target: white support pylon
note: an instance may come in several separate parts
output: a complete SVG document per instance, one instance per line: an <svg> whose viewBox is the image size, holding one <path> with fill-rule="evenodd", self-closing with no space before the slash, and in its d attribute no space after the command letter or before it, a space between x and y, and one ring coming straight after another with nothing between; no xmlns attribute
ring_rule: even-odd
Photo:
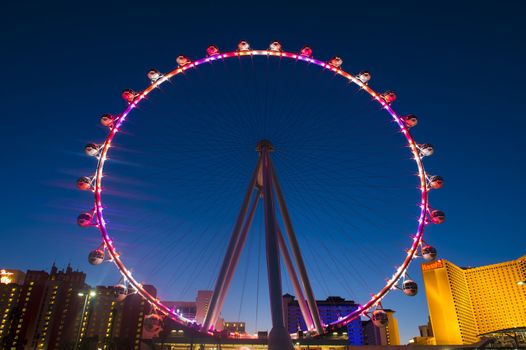
<svg viewBox="0 0 526 350"><path fill-rule="evenodd" d="M261 163L261 158L260 158L254 171L248 187L246 191L236 223L233 229L231 237L214 289L207 313L201 329L206 332L210 331L216 324L211 321L218 318L219 312L218 302L224 288L227 277L227 273L231 268L232 258L238 243L241 232L242 226L245 220L250 200L253 194L257 180Z"/></svg>
<svg viewBox="0 0 526 350"><path fill-rule="evenodd" d="M264 199L264 214L266 245L266 255L272 326L268 340L268 350L294 350L292 340L284 324L280 255L284 258L285 264L299 302L301 311L309 330L315 329L318 334L323 333L318 311L299 248L276 176L269 154L274 150L270 141L263 140L258 143L257 148L259 159L246 192L216 283L208 311L202 326L202 331L211 331L215 325L224 302L248 235L260 197ZM299 273L301 284L277 220L274 196L274 191L276 192L281 214ZM258 190L249 211L250 201L254 193L254 189ZM302 284L307 296L307 302L302 290Z"/></svg>
<svg viewBox="0 0 526 350"><path fill-rule="evenodd" d="M273 198L272 171L269 153L272 151L272 145L266 140L259 142L258 147L262 161L262 167L264 207L266 242L267 268L272 325L268 338L268 350L292 350L294 349L290 335L284 325L281 272L278 238L278 224L276 219L274 202Z"/></svg>

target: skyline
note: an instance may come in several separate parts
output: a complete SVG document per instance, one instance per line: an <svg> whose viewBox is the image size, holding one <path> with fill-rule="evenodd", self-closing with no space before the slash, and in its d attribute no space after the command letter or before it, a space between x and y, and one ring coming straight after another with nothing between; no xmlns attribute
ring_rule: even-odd
<svg viewBox="0 0 526 350"><path fill-rule="evenodd" d="M470 317L467 310L463 307L459 312L458 304L467 303L465 298L453 300L448 308L449 316L443 316L442 298L453 298L458 293L469 293L467 300L474 298L480 305L482 299L490 300L497 296L480 294L480 290L492 290L493 280L488 278L487 274L504 275L504 280L499 277L498 282L504 287L511 282L517 290L506 291L507 294L516 294L512 304L505 300L509 295L505 296L500 295L498 302L504 308L515 318L523 317L520 312L521 282L513 279L514 273L520 275L520 265L525 263L526 254L520 258L489 265L481 266L460 267L443 258L422 263L422 273L427 275L428 287L425 292L432 299L429 303L430 311L434 312L434 316L436 324L448 324L450 318L455 316L467 318L464 322L456 323L437 331L441 338L459 336L464 333L455 327L466 327L466 323L481 322L482 327L486 327L485 330L498 330L490 327L495 323L509 324L509 322L495 314L494 309L481 307L479 311L471 310L477 315L481 312L487 313L487 318L479 319ZM85 273L69 265L65 268L57 267L54 262L52 268L40 271L30 269L26 271L13 269L2 269L2 285L12 283L20 287L24 284L25 274L32 275L42 273L46 275L59 274L82 276L88 277ZM185 310L180 313L191 320L199 314L195 308L203 308L207 293L212 291L200 290L195 293L195 298L183 300L162 300L175 309L175 305L180 305ZM335 302L350 307L356 307L355 301L332 295L325 299L315 300L319 304L331 308L336 306ZM284 303L290 307L295 304L295 308L289 316L289 320L302 317L295 296L285 292L283 296ZM104 290L111 290L113 286L85 284L78 296L85 296L88 291L90 296L95 296L95 291ZM220 317L219 323L227 325L232 322L241 324L245 327L245 320L232 320ZM458 271L470 275L469 279L458 279ZM445 341L441 339L437 345L450 344L457 344L458 341ZM476 336L471 325L469 332L470 338ZM148 290L156 291L155 285L147 285ZM456 270L452 277L449 272L444 271L452 268ZM447 283L450 287L457 292L444 290ZM256 329L252 335L257 335L259 331L263 331L267 329ZM389 313L396 313L396 310L385 308ZM439 274L440 276L435 275L431 279L429 274ZM429 326L431 320L422 326ZM361 317L362 322L369 319ZM469 345L473 340L464 343ZM409 340L409 344L417 338ZM306 327L303 322L301 327ZM336 313L330 317L336 317ZM289 324L289 328L295 328ZM436 288L441 289L439 293ZM417 333L415 337L419 337ZM400 345L404 345L403 341Z"/></svg>
<svg viewBox="0 0 526 350"><path fill-rule="evenodd" d="M2 148L9 150L4 156L11 169L0 176L5 186L2 235L5 245L23 250L33 257L31 263L15 249L9 249L0 261L2 268L39 265L46 269L53 259L60 265L69 262L100 281L111 280L114 267L100 268L87 266L86 254L98 242L95 233L80 230L74 225L75 216L89 204L89 196L74 192L74 181L93 164L80 156L85 142L100 141L105 131L97 126L100 113L121 111L124 106L119 96L122 89L147 87L146 71L153 66L164 70L175 66L175 59L181 52L192 58L202 57L209 43L232 49L240 39L249 40L253 47L264 48L275 38L292 51L308 43L319 58L344 57L344 68L353 72L366 69L373 73L371 87L396 90L399 96L393 107L402 114L416 113L421 119L414 131L419 141L433 143L437 153L425 163L429 172L446 177L446 187L430 195L431 205L446 212L447 223L431 230L430 239L442 257L461 265L480 265L514 259L524 255L520 199L525 195L521 175L525 169L522 150L526 145L520 131L524 128L520 90L525 73L521 68L526 49L519 45L521 34L517 10L478 5L475 9L466 4L456 5L455 11L448 7L419 8L409 4L395 8L391 17L373 12L366 4L352 10L363 15L353 18L354 29L348 28L343 7L341 13L311 6L299 9L290 4L280 7L283 17L275 18L265 9L247 19L233 6L219 9L211 4L203 4L198 15L180 18L175 30L193 34L180 36L172 45L173 31L165 11L155 12L156 20L138 32L119 24L124 22L139 24L144 12L133 6L126 7L84 8L83 13L62 7L44 8L50 15L48 20L39 15L40 5L24 5L12 9L13 13L25 14L8 19L7 55L1 58L3 67L21 67L3 74L10 85L2 94L6 99L4 114L8 119L9 130L2 139ZM186 104L172 97L182 93L176 85L168 90L172 95L156 95L149 109L141 110L143 121L160 114L175 116L181 110L191 116L197 86L206 82L204 76L187 82ZM411 317L415 310L427 310L422 293L411 301L398 294L388 296L389 307L396 310L403 340L411 336L424 321L412 322ZM334 93L333 117L344 106L336 99L352 92L333 81L330 76L321 79L306 71L307 76ZM353 113L377 113L362 97ZM204 96L221 86L237 86L222 79L201 91ZM229 157L242 154L249 171L255 156L252 148ZM230 195L229 200L236 212L241 198ZM223 111L219 115L231 126L236 120ZM410 272L414 279L422 279L415 263ZM222 14L237 19L222 27ZM239 175L241 192L249 179ZM250 145L257 135L248 135L243 144ZM187 137L200 126L189 124ZM218 103L224 93L215 100L221 111L229 105ZM409 211L397 225L404 228ZM308 90L295 85L298 92L309 94ZM306 22L317 26L316 31L306 27ZM186 4L190 10L198 10L198 5ZM137 121L136 129L149 127ZM148 139L134 138L136 145ZM129 169L116 167L123 175ZM497 239L505 231L507 239ZM38 27L40 36L32 37ZM300 202L292 194L291 202ZM265 25L271 17L273 26ZM291 180L284 180L291 190ZM21 76L36 77L29 81ZM247 91L245 101L252 96ZM493 26L486 25L490 18Z"/></svg>

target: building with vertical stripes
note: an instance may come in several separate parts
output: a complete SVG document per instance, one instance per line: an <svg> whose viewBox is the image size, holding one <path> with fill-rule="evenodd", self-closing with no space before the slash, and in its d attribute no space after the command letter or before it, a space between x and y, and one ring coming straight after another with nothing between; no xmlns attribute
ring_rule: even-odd
<svg viewBox="0 0 526 350"><path fill-rule="evenodd" d="M479 335L500 330L526 326L526 272L526 255L516 260L478 267L460 267L444 259L437 260L433 262L422 264L422 271L431 322L436 345L472 344L479 341Z"/></svg>

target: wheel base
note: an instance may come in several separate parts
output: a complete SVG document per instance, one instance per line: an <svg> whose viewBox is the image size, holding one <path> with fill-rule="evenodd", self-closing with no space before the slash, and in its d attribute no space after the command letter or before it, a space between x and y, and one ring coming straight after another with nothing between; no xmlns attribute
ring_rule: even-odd
<svg viewBox="0 0 526 350"><path fill-rule="evenodd" d="M273 327L269 333L268 342L268 350L294 350L294 348L291 337L287 330L283 327Z"/></svg>

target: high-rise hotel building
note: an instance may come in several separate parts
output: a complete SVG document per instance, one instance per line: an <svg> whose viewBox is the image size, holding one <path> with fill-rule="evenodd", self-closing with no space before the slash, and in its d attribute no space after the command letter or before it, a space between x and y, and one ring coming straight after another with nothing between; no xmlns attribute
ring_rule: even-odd
<svg viewBox="0 0 526 350"><path fill-rule="evenodd" d="M0 349L62 349L66 345L73 346L78 326L78 320L77 316L82 306L76 294L85 287L85 274L79 271L75 271L69 266L64 270L59 270L54 264L50 272L29 270L26 274L6 274L11 270L0 270L0 274L7 276L0 284L0 314L2 318L0 322Z"/></svg>
<svg viewBox="0 0 526 350"><path fill-rule="evenodd" d="M433 262L422 264L422 272L432 327L436 344L441 345L470 344L479 341L478 335L498 330L526 326L526 286L521 282L526 280L526 255L519 259L485 266L464 268L456 265L444 259L437 260Z"/></svg>
<svg viewBox="0 0 526 350"><path fill-rule="evenodd" d="M351 300L347 300L337 296L331 296L324 300L317 300L316 304L318 308L321 320L325 324L329 324L354 311L358 308L358 304ZM301 313L298 300L293 296L289 294L285 294L283 298L285 326L291 334L300 331L307 331L307 327ZM364 338L361 320L356 319L348 323L345 328L339 331L346 331L349 343L352 345L364 345Z"/></svg>

